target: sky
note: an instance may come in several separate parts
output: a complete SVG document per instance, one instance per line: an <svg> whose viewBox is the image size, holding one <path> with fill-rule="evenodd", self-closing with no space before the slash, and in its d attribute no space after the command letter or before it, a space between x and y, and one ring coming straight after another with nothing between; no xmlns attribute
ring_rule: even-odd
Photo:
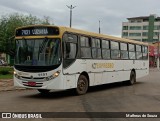
<svg viewBox="0 0 160 121"><path fill-rule="evenodd" d="M160 17L160 0L0 0L0 16L14 13L27 14L31 14L38 17L38 18L42 18L46 16L50 17L50 21L55 25L62 26L69 26L70 14L70 12L69 7L68 9L66 5L71 6L69 5L77 6L73 9L72 20L72 27L75 28L79 29L98 33L99 29L99 22L100 20L101 32L101 33L120 37L121 36L122 26L122 22L126 22L128 18L133 17L144 16L148 16L151 14L155 14Z"/></svg>

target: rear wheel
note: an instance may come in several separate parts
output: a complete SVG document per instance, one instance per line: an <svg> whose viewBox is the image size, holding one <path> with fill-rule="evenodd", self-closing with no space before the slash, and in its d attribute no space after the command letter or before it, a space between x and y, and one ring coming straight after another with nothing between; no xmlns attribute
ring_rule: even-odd
<svg viewBox="0 0 160 121"><path fill-rule="evenodd" d="M39 92L43 94L45 94L49 93L50 90L42 89L38 89Z"/></svg>
<svg viewBox="0 0 160 121"><path fill-rule="evenodd" d="M89 85L88 80L84 75L80 75L80 76L77 83L76 94L81 95L85 94L87 92L88 88Z"/></svg>
<svg viewBox="0 0 160 121"><path fill-rule="evenodd" d="M130 80L128 82L129 85L133 85L136 81L136 75L134 71L131 71L130 76Z"/></svg>

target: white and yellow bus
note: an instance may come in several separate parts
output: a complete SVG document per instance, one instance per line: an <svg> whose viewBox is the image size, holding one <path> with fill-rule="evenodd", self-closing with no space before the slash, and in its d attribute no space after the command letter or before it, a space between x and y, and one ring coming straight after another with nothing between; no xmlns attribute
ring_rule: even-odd
<svg viewBox="0 0 160 121"><path fill-rule="evenodd" d="M85 94L90 86L100 85L110 83L123 81L127 81L131 85L135 83L137 78L145 76L149 73L148 44L142 42L100 34L64 27L40 25L34 26L29 26L18 28L16 30L15 37L16 49L14 71L14 86L20 87L37 89L40 93L46 93L52 90L65 90L74 88L77 94Z"/></svg>

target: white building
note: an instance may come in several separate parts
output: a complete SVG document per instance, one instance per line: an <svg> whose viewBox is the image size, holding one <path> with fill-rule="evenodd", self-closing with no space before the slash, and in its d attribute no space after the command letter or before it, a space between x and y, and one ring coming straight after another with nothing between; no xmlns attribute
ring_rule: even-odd
<svg viewBox="0 0 160 121"><path fill-rule="evenodd" d="M123 22L122 25L122 37L125 38L141 41L146 42L157 42L158 40L158 36L160 32L160 17L156 17L158 16L151 14L153 15L148 16L144 16L128 18L127 17L128 21L129 22Z"/></svg>

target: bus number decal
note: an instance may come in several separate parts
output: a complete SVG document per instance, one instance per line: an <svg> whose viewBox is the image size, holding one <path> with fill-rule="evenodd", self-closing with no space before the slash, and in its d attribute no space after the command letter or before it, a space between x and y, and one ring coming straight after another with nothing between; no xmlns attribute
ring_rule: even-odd
<svg viewBox="0 0 160 121"><path fill-rule="evenodd" d="M43 76L47 76L47 73L39 73L38 76L42 77Z"/></svg>

